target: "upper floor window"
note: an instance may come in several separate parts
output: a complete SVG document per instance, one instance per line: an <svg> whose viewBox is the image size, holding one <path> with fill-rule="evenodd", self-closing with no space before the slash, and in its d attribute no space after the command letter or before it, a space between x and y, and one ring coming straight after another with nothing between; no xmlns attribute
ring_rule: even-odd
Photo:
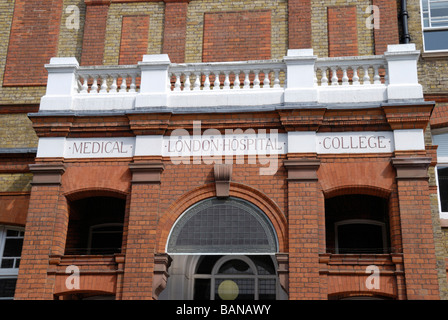
<svg viewBox="0 0 448 320"><path fill-rule="evenodd" d="M448 0L422 0L422 19L423 29L424 47L425 51L448 51Z"/></svg>
<svg viewBox="0 0 448 320"><path fill-rule="evenodd" d="M448 219L448 133L443 133L439 134L433 134L433 144L438 145L437 152L437 164L435 172L435 176L438 189L438 196L440 217L444 219Z"/></svg>
<svg viewBox="0 0 448 320"><path fill-rule="evenodd" d="M328 253L345 254L381 254L390 252L390 242L388 210L389 204L387 199L375 196L359 194L347 194L329 198L325 200L326 240Z"/></svg>
<svg viewBox="0 0 448 320"><path fill-rule="evenodd" d="M109 255L121 252L123 236L123 229L126 203L126 199L109 196L95 196L69 201L69 219L66 242L65 255Z"/></svg>
<svg viewBox="0 0 448 320"><path fill-rule="evenodd" d="M24 235L24 231L20 229L0 227L0 254L1 262L0 267L2 273L3 269L10 269L14 270L19 268L21 252L22 248Z"/></svg>
<svg viewBox="0 0 448 320"><path fill-rule="evenodd" d="M0 300L5 300L13 299L14 296L20 260L23 243L24 233L23 228L7 227L0 226Z"/></svg>

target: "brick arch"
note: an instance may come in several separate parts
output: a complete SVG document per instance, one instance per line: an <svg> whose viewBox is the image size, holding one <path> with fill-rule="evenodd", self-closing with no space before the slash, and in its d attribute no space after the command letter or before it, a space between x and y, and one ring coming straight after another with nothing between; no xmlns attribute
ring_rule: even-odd
<svg viewBox="0 0 448 320"><path fill-rule="evenodd" d="M345 195L356 194L360 194L374 196L383 198L388 199L392 193L392 189L387 189L380 187L368 185L343 185L345 186L340 186L327 190L323 190L324 195L326 199L338 196Z"/></svg>
<svg viewBox="0 0 448 320"><path fill-rule="evenodd" d="M122 199L126 199L129 194L126 192L119 190L108 188L86 188L82 189L72 190L63 194L69 201L74 201L85 198L92 197L114 197Z"/></svg>
<svg viewBox="0 0 448 320"><path fill-rule="evenodd" d="M239 183L230 182L230 197L233 197L245 200L257 206L260 210L264 212L273 225L277 238L280 252L287 252L287 221L285 216L277 204L262 192L253 188ZM210 183L192 190L173 202L173 203L162 216L159 222L157 232L160 236L157 245L158 252L165 252L166 245L171 230L178 218L189 208L193 205L201 201L209 198L216 197L215 183Z"/></svg>
<svg viewBox="0 0 448 320"><path fill-rule="evenodd" d="M331 300L338 300L347 298L360 297L372 298L385 299L398 299L395 295L387 293L379 292L378 294L377 292L371 293L373 292L357 291L353 292L349 291L351 292L343 292L335 293L328 295L328 299Z"/></svg>
<svg viewBox="0 0 448 320"><path fill-rule="evenodd" d="M321 187L325 195L333 193L335 195L344 188L346 192L354 192L352 191L363 192L364 194L377 195L383 197L387 196L393 190L396 179L396 171L387 158L375 161L367 159L360 159L355 162L348 161L340 163L322 162L317 173Z"/></svg>

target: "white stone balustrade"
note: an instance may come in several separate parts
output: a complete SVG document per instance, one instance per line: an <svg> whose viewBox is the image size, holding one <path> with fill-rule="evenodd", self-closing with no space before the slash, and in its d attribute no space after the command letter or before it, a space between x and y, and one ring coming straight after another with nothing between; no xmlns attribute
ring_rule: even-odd
<svg viewBox="0 0 448 320"><path fill-rule="evenodd" d="M81 110L85 111L106 110L128 110L155 107L228 107L273 106L295 104L381 103L390 101L423 99L422 89L417 76L417 61L419 53L413 44L389 46L385 55L326 58L317 58L311 49L288 50L288 55L281 60L180 64L172 64L167 54L155 55L145 55L137 65L125 66L80 66L75 58L53 58L46 67L48 71L48 81L46 95L42 97L40 110L44 111Z"/></svg>

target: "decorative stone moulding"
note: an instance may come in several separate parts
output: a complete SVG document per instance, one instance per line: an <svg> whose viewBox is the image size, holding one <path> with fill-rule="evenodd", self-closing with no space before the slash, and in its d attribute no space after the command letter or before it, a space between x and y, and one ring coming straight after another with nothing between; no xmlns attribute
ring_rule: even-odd
<svg viewBox="0 0 448 320"><path fill-rule="evenodd" d="M278 273L280 285L287 294L289 291L289 257L288 253L277 253L276 256L278 267L277 273Z"/></svg>
<svg viewBox="0 0 448 320"><path fill-rule="evenodd" d="M154 259L154 266L153 289L153 299L157 300L160 294L166 287L169 275L168 270L172 262L172 258L168 254L164 253L158 253L160 254L155 254Z"/></svg>
<svg viewBox="0 0 448 320"><path fill-rule="evenodd" d="M229 197L230 191L230 184L232 172L232 165L230 164L218 164L214 166L214 171L216 190L216 196L219 198L224 198Z"/></svg>

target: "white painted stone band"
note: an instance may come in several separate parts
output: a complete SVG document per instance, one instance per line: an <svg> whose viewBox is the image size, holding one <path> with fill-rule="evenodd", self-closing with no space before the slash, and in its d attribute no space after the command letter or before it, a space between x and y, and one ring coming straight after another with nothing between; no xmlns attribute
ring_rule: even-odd
<svg viewBox="0 0 448 320"><path fill-rule="evenodd" d="M335 132L327 133L305 132L290 132L286 134L269 133L261 134L214 135L190 136L148 136L105 138L39 138L37 158L116 158L139 156L162 156L169 157L192 156L249 155L269 155L295 153L337 154L368 153L389 153L394 151L421 150L425 149L423 130L418 129L377 132Z"/></svg>

